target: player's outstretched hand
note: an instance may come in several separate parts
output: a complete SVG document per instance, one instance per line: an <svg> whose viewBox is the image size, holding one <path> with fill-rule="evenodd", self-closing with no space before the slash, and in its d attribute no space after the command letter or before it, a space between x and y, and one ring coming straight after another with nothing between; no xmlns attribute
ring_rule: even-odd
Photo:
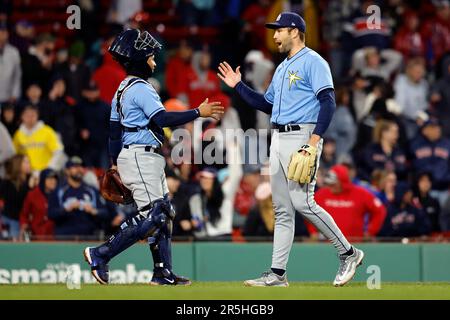
<svg viewBox="0 0 450 320"><path fill-rule="evenodd" d="M219 102L208 102L208 98L207 98L199 105L198 109L200 113L200 117L206 118L211 117L219 121L224 112L224 107L220 105L222 104Z"/></svg>
<svg viewBox="0 0 450 320"><path fill-rule="evenodd" d="M234 88L241 80L240 66L237 67L235 71L234 71L228 63L224 61L224 62L220 63L218 69L219 69L219 73L217 73L218 77L228 85L229 87Z"/></svg>

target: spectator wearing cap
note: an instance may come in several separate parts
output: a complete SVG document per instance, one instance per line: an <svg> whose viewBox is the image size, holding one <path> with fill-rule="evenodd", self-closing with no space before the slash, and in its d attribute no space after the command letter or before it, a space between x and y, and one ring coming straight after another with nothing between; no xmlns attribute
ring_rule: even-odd
<svg viewBox="0 0 450 320"><path fill-rule="evenodd" d="M39 113L36 107L29 105L24 108L21 116L22 120L21 125L14 135L13 142L16 152L19 154L27 155L30 160L32 169L35 171L40 171L46 168L51 168L58 171L62 166L63 156L64 158L63 146L54 130L50 127L39 120Z"/></svg>
<svg viewBox="0 0 450 320"><path fill-rule="evenodd" d="M239 188L236 194L234 206L236 213L235 223L245 219L249 213L251 209L256 205L255 193L256 189L261 182L261 168L257 165L249 165L244 165L243 177L240 183ZM242 227L242 225L235 225L238 227Z"/></svg>
<svg viewBox="0 0 450 320"><path fill-rule="evenodd" d="M20 238L24 239L25 235L30 235L39 239L48 239L53 236L53 222L48 217L48 199L50 194L56 189L58 182L58 177L56 172L51 169L45 169L40 173L39 184L27 194L20 215Z"/></svg>
<svg viewBox="0 0 450 320"><path fill-rule="evenodd" d="M210 237L229 236L232 232L235 197L243 174L240 150L238 144L230 142L227 146L227 152L228 166L225 173L220 175L221 180L219 182L217 170L212 167L206 167L197 174L200 185L200 192L192 196L189 201L190 212L195 224L196 230L194 233L196 237Z"/></svg>
<svg viewBox="0 0 450 320"><path fill-rule="evenodd" d="M66 182L57 188L51 195L49 199L48 215L55 225L55 236L63 236L94 235L100 226L103 219L107 217L108 213L106 209L105 202L96 189L87 185L83 181L84 168L81 158L77 157L72 157L67 161L65 173L66 175Z"/></svg>
<svg viewBox="0 0 450 320"><path fill-rule="evenodd" d="M395 199L387 204L387 214L383 225L378 235L382 237L415 237L429 235L431 231L431 224L428 216L422 209L417 201L414 200L412 189L405 183L399 183L395 189Z"/></svg>
<svg viewBox="0 0 450 320"><path fill-rule="evenodd" d="M20 55L26 54L35 36L35 30L34 25L30 22L26 20L20 20L15 24L13 33L11 36L11 44L15 46L19 51Z"/></svg>
<svg viewBox="0 0 450 320"><path fill-rule="evenodd" d="M110 106L101 100L99 91L95 81L92 79L82 93L83 98L75 108L77 123L79 129L78 134L81 140L80 152L84 162L89 167L94 167L106 169L109 165L108 152L107 147L108 143Z"/></svg>
<svg viewBox="0 0 450 320"><path fill-rule="evenodd" d="M23 73L22 82L22 88L24 89L28 88L30 84L37 83L43 90L45 94L48 92L48 86L53 70L55 56L54 58L55 39L51 34L45 33L37 35L34 45L30 46L27 53L22 55L22 69Z"/></svg>
<svg viewBox="0 0 450 320"><path fill-rule="evenodd" d="M70 46L69 51L69 57L68 61L58 68L57 72L64 80L66 84L66 95L71 98L75 100L75 103L79 102L82 97L82 91L84 87L88 84L91 78L91 74L88 67L83 60L85 52L85 44L81 41L76 41Z"/></svg>
<svg viewBox="0 0 450 320"><path fill-rule="evenodd" d="M346 237L355 237L359 238L366 237L375 237L383 224L384 219L386 215L386 210L380 200L367 190L352 183L350 179L347 166L342 165L335 165L329 171L324 180L326 187L319 189L314 196L318 204L330 213L336 223ZM308 229L311 235L316 235L317 231L312 225L308 223ZM366 218L369 222L366 224Z"/></svg>
<svg viewBox="0 0 450 320"><path fill-rule="evenodd" d="M450 157L450 140L442 136L442 128L437 119L429 119L422 127L419 134L411 143L410 149L412 156L412 163L416 173L427 172L431 173L433 184L432 188L433 190L432 194L437 197L442 207L443 206L448 196L448 191L450 179L449 161Z"/></svg>
<svg viewBox="0 0 450 320"><path fill-rule="evenodd" d="M19 99L21 95L21 84L22 78L21 61L19 53L15 47L8 43L8 38L9 34L5 23L0 21L0 97L0 111L3 104L12 103Z"/></svg>

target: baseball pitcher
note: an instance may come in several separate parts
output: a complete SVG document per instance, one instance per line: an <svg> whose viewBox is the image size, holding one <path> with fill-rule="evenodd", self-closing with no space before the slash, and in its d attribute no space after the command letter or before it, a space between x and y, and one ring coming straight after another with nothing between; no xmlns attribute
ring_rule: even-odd
<svg viewBox="0 0 450 320"><path fill-rule="evenodd" d="M326 61L316 52L305 46L305 36L306 26L302 17L292 12L284 12L279 15L275 22L266 24L267 28L274 29L274 39L279 51L287 54L287 58L277 67L272 80L264 95L257 93L241 81L240 66L233 70L226 61L219 65L219 78L236 91L252 107L271 115L273 133L270 151L270 165L271 183L275 216L275 227L271 270L264 272L260 278L244 281L246 286L288 286L286 271L287 264L294 237L295 209L299 212L330 240L339 253L340 265L333 284L337 286L343 286L353 278L357 266L362 263L364 253L350 244L344 236L330 215L315 202L314 197L317 170L323 143L322 136L330 123L335 107L334 88L330 69Z"/></svg>

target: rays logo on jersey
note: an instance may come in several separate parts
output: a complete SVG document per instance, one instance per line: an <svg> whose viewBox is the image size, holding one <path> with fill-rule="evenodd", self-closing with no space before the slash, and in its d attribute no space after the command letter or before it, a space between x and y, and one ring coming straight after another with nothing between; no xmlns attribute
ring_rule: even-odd
<svg viewBox="0 0 450 320"><path fill-rule="evenodd" d="M288 71L288 76L289 77L285 78L289 80L289 90L290 90L292 85L296 86L296 81L300 81L303 80L302 78L297 75L298 71Z"/></svg>

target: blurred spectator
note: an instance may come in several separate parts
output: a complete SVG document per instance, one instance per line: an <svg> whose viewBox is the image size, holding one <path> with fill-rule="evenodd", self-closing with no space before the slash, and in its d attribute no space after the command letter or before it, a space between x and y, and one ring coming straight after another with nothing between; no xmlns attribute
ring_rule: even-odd
<svg viewBox="0 0 450 320"><path fill-rule="evenodd" d="M450 56L443 60L442 67L442 78L437 81L431 90L431 101L433 105L433 112L435 117L439 119L443 123L449 124L450 122L450 61ZM450 138L450 125L446 125L442 127L444 137Z"/></svg>
<svg viewBox="0 0 450 320"><path fill-rule="evenodd" d="M344 87L340 87L336 89L336 105L337 107L334 113L333 118L324 136L324 137L333 139L336 144L336 158L339 159L343 156L349 155L356 142L357 134L357 128L355 122L349 109L350 97L348 90Z"/></svg>
<svg viewBox="0 0 450 320"><path fill-rule="evenodd" d="M211 69L211 56L210 52L203 50L194 53L192 59L192 71L188 74L187 93L190 107L193 108L200 105L206 97L213 101L215 96L221 94L219 78L217 77L216 72Z"/></svg>
<svg viewBox="0 0 450 320"><path fill-rule="evenodd" d="M265 45L265 41L267 29L266 30L265 24L267 20L267 16L270 9L271 1L269 0L257 0L256 3L249 4L242 14L241 17L244 24L242 29L243 35L248 41L244 41L249 47L249 48L261 50L266 50Z"/></svg>
<svg viewBox="0 0 450 320"><path fill-rule="evenodd" d="M53 71L55 42L55 38L51 34L43 33L38 35L35 41L35 44L29 47L28 52L22 56L22 88L24 89L29 87L33 83L37 83L43 90L46 94L48 91L48 85Z"/></svg>
<svg viewBox="0 0 450 320"><path fill-rule="evenodd" d="M273 235L275 218L272 203L272 194L270 184L269 182L262 182L257 188L255 192L255 197L257 201L257 205L251 209L248 215L243 228L243 236L269 236Z"/></svg>
<svg viewBox="0 0 450 320"><path fill-rule="evenodd" d="M0 182L5 176L5 170L4 166L7 160L11 158L15 153L15 150L12 141L11 137L5 126L0 122Z"/></svg>
<svg viewBox="0 0 450 320"><path fill-rule="evenodd" d="M431 226L429 218L426 214L420 207L420 205L413 200L413 193L411 189L407 184L402 183L397 185L395 191L395 200L389 203L387 209L387 215L383 226L378 235L384 237L414 237L428 235L431 231Z"/></svg>
<svg viewBox="0 0 450 320"><path fill-rule="evenodd" d="M0 21L0 97L0 109L4 103L13 103L21 97L21 82L22 78L21 61L18 50L13 46L8 43L8 37L9 35L6 24Z"/></svg>
<svg viewBox="0 0 450 320"><path fill-rule="evenodd" d="M242 177L242 163L239 144L233 143L227 144L227 159L229 159L228 167L225 170L225 174L220 174L221 180L220 182L217 176L217 171L211 167L207 167L198 173L201 192L192 196L189 201L190 211L194 221L195 233L195 237L202 237L207 236L211 237L232 235L234 204L237 190Z"/></svg>
<svg viewBox="0 0 450 320"><path fill-rule="evenodd" d="M50 194L57 188L58 178L56 172L51 169L45 169L40 173L39 180L39 184L27 194L20 215L20 239L24 240L31 235L35 237L47 237L47 239L53 235L53 222L48 217L48 199Z"/></svg>
<svg viewBox="0 0 450 320"><path fill-rule="evenodd" d="M448 191L450 179L449 163L450 155L450 141L446 138L442 137L442 130L438 121L434 119L431 119L422 126L420 133L411 143L411 152L413 159L412 163L416 173L427 172L431 173L433 184L432 190L439 192L439 201L442 206L448 196Z"/></svg>
<svg viewBox="0 0 450 320"><path fill-rule="evenodd" d="M364 0L360 2L360 7L356 10L353 13L343 26L345 32L344 32L342 41L343 41L350 47L346 49L348 54L354 50L370 46L376 47L376 48L381 50L386 48L390 45L391 32L391 28L388 22L382 17L380 17L379 25L373 26L374 20L371 25L368 19L367 8L372 5L377 5L376 1L368 0Z"/></svg>
<svg viewBox="0 0 450 320"><path fill-rule="evenodd" d="M171 202L174 207L176 214L173 224L173 236L181 236L185 237L194 235L194 223L191 216L189 208L189 198L187 189L176 172L170 168L166 168L166 176L167 184L169 192L169 198Z"/></svg>
<svg viewBox="0 0 450 320"><path fill-rule="evenodd" d="M420 24L420 20L416 12L407 12L404 16L404 23L396 34L395 37L393 46L396 51L402 53L404 61L408 61L410 58L419 57L425 57L425 51L426 49L425 40L420 32L419 28Z"/></svg>
<svg viewBox="0 0 450 320"><path fill-rule="evenodd" d="M99 91L96 82L91 80L88 85L83 91L83 97L79 104L75 107L77 115L79 128L79 135L81 138L81 155L86 166L91 167L101 168L105 169L109 167L109 160L107 146L108 146L109 126L110 106L99 99Z"/></svg>
<svg viewBox="0 0 450 320"><path fill-rule="evenodd" d="M30 104L39 108L41 103L43 102L41 101L42 95L42 90L38 84L34 83L29 86L26 90L25 95L25 104Z"/></svg>
<svg viewBox="0 0 450 320"><path fill-rule="evenodd" d="M330 0L325 3L322 18L323 19L322 34L323 38L327 46L329 55L331 69L334 77L339 79L343 76L347 76L347 70L350 69L350 56L348 53L353 51L353 45L352 40L349 34L344 35L345 23L353 13L354 11L358 9L359 4L358 0L343 1L339 0Z"/></svg>
<svg viewBox="0 0 450 320"><path fill-rule="evenodd" d="M244 62L244 74L245 80L250 86L252 88L259 93L264 94L270 83L275 69L274 63L269 59L265 57L262 51L258 50L252 50L247 53ZM246 128L266 129L270 129L270 115L264 113L264 112L251 108L243 101L238 100L237 109L240 115L241 121L245 123L244 127Z"/></svg>
<svg viewBox="0 0 450 320"><path fill-rule="evenodd" d="M224 196L220 183L217 178L217 170L212 167L207 167L200 171L197 176L199 180L200 192L193 195L189 200L190 213L191 215L194 228L194 233L197 238L207 237L208 233L207 224L215 226L221 217L220 208L223 202Z"/></svg>
<svg viewBox="0 0 450 320"><path fill-rule="evenodd" d="M324 180L328 187L322 188L316 192L315 197L318 204L328 212L333 218L346 237L375 237L383 224L384 219L386 215L386 210L380 200L364 188L353 184L350 179L347 167L340 165L336 165L331 168ZM312 225L308 223L308 231L313 235L318 233ZM368 223L365 222L368 216Z"/></svg>
<svg viewBox="0 0 450 320"><path fill-rule="evenodd" d="M64 80L66 85L66 95L72 98L77 102L79 102L82 96L82 90L89 81L91 77L90 71L86 64L84 63L83 59L85 52L85 47L84 43L80 41L76 41L70 46L69 53L69 60L60 67L59 73Z"/></svg>
<svg viewBox="0 0 450 320"><path fill-rule="evenodd" d="M97 68L93 74L92 78L97 84L99 88L100 93L100 97L105 103L110 104L117 89L124 78L126 77L126 73L120 65L113 59L111 54L108 53L107 49L112 40L110 39L102 46L103 61L99 68Z"/></svg>
<svg viewBox="0 0 450 320"><path fill-rule="evenodd" d="M244 165L244 175L241 182L235 198L234 207L236 212L235 217L233 220L233 225L236 227L242 227L247 216L252 208L256 205L255 192L257 188L261 181L260 171L260 167L256 165Z"/></svg>
<svg viewBox="0 0 450 320"><path fill-rule="evenodd" d="M143 7L142 0L113 0L110 5L110 9L108 13L107 21L117 23L123 25L132 17L138 12L142 11Z"/></svg>
<svg viewBox="0 0 450 320"><path fill-rule="evenodd" d="M14 32L11 36L11 44L15 46L19 51L20 55L26 54L35 36L35 30L34 25L30 22L26 20L20 20L15 24L14 28Z"/></svg>
<svg viewBox="0 0 450 320"><path fill-rule="evenodd" d="M107 212L104 201L97 190L89 186L82 182L84 170L82 160L78 157L71 157L66 164L66 174L67 182L59 187L50 195L48 209L48 215L55 225L55 236L94 235L104 217L107 216Z"/></svg>
<svg viewBox="0 0 450 320"><path fill-rule="evenodd" d="M323 149L320 161L320 167L324 169L325 169L326 172L328 170L337 163L336 147L336 143L334 139L326 138L323 141Z"/></svg>
<svg viewBox="0 0 450 320"><path fill-rule="evenodd" d="M62 163L64 154L62 145L53 129L38 119L38 111L36 107L30 106L26 106L22 113L22 122L19 128L14 135L13 139L13 143L18 154L28 155L31 165L31 169L39 171L47 168L51 168L55 170L60 170Z"/></svg>
<svg viewBox="0 0 450 320"><path fill-rule="evenodd" d="M188 75L193 73L191 62L193 50L191 45L186 39L180 40L179 46L176 53L173 57L169 59L166 66L165 77L165 81L166 89L168 93L170 98L176 98L184 102L184 103L188 103L187 89L188 83Z"/></svg>
<svg viewBox="0 0 450 320"><path fill-rule="evenodd" d="M26 196L29 190L34 187L35 181L31 177L31 171L30 162L27 156L21 155L14 155L6 164L6 179L0 182L0 199L3 199L4 203L4 208L2 214L2 222L9 226L9 236L14 240L18 239L20 230L19 221L19 216Z"/></svg>
<svg viewBox="0 0 450 320"><path fill-rule="evenodd" d="M397 185L397 177L395 173L396 172L386 172L386 175L383 175L383 177L380 182L380 188L381 192L379 197L380 199L386 207L391 203L395 202L395 189Z"/></svg>
<svg viewBox="0 0 450 320"><path fill-rule="evenodd" d="M213 16L211 12L215 5L216 0L177 0L177 10L182 20L183 24L190 27L201 26L210 26L213 22Z"/></svg>
<svg viewBox="0 0 450 320"><path fill-rule="evenodd" d="M450 2L447 0L438 0L434 1L435 7L434 16L430 17L423 25L422 32L424 39L426 39L427 55L427 59L430 65L434 66L444 54L450 50Z"/></svg>
<svg viewBox="0 0 450 320"><path fill-rule="evenodd" d="M385 49L380 51L374 47L365 47L358 50L353 54L352 61L352 69L354 73L359 72L361 76L365 78L372 77L378 77L388 82L394 73L398 71L401 66L402 60L401 54L394 50L390 49Z"/></svg>
<svg viewBox="0 0 450 320"><path fill-rule="evenodd" d="M399 179L405 179L407 172L407 163L406 154L398 144L397 144L399 136L399 127L395 122L386 120L380 120L377 124L374 130L374 143L367 146L363 152L360 165L361 167L360 176L368 180L374 169L384 169L388 171L395 171Z"/></svg>
<svg viewBox="0 0 450 320"><path fill-rule="evenodd" d="M405 120L405 125L407 136L410 139L414 138L418 130L418 123L425 121L428 117L425 112L428 108L428 84L425 78L425 61L421 58L415 58L408 61L405 74L398 75L394 83L395 99L402 109L401 113Z"/></svg>
<svg viewBox="0 0 450 320"><path fill-rule="evenodd" d="M1 110L1 121L2 123L5 127L10 135L13 136L19 126L18 115L13 104L6 104Z"/></svg>
<svg viewBox="0 0 450 320"><path fill-rule="evenodd" d="M430 193L432 186L432 178L431 174L427 172L423 172L417 176L414 187L414 195L417 199L424 211L428 216L431 223L431 232L438 232L441 230L440 225L440 206L439 202L435 198L430 195Z"/></svg>
<svg viewBox="0 0 450 320"><path fill-rule="evenodd" d="M49 100L44 106L43 111L46 115L42 117L61 137L62 142L65 148L65 153L70 156L78 153L79 149L78 139L77 138L78 126L75 115L75 101L66 95L66 81L62 78L56 78L54 81L48 96Z"/></svg>

